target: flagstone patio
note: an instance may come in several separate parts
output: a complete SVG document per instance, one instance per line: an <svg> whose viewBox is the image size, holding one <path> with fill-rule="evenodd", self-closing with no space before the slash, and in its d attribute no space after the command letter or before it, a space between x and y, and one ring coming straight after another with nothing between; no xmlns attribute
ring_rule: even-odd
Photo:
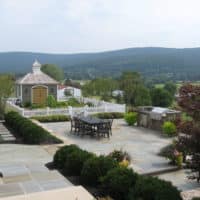
<svg viewBox="0 0 200 200"><path fill-rule="evenodd" d="M112 135L109 140L107 137L102 139L92 138L89 136L83 136L85 137L78 136L70 132L70 122L48 123L43 123L42 125L49 130L54 132L59 137L65 138L67 143L71 143L76 144L82 148L97 154L107 154L116 149L121 149L127 151L130 155L132 159L131 164L136 171L140 173L150 173L156 171L161 170L172 167L168 165L168 161L164 158L157 155L161 148L165 146L170 143L173 139L164 137L159 133L154 131L143 128L133 127L127 126L124 120L114 120L113 126Z"/></svg>
<svg viewBox="0 0 200 200"><path fill-rule="evenodd" d="M172 172L163 173L163 171L167 171L173 169L173 166L169 165L167 160L164 158L157 155L160 149L165 146L172 142L173 138L168 138L164 136L158 132L143 128L127 126L124 120L114 120L113 127L112 135L110 139L106 138L100 139L92 138L88 136L81 137L70 133L70 122L42 123L42 126L51 131L59 137L64 138L66 144L76 144L81 147L81 148L97 154L107 154L116 149L122 149L127 151L130 155L132 159L131 163L131 167L136 171L141 174L153 173L158 172L162 172L159 176L162 179L170 181L181 190L185 191L193 189L200 187L200 185L193 181L187 179L187 174L185 170L181 170Z"/></svg>

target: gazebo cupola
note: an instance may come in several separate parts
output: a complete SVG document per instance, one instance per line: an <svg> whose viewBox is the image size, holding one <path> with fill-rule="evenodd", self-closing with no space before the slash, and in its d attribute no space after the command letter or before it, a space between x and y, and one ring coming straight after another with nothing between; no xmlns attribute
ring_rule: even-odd
<svg viewBox="0 0 200 200"><path fill-rule="evenodd" d="M42 73L41 72L41 66L42 66L36 59L32 66L32 70L34 74Z"/></svg>

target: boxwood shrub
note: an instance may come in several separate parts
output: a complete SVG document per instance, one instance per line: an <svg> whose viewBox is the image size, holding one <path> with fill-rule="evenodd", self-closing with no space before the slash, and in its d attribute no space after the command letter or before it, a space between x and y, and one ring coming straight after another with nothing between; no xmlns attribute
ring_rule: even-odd
<svg viewBox="0 0 200 200"><path fill-rule="evenodd" d="M80 176L84 163L90 158L94 157L95 155L84 150L77 148L77 149L68 154L65 159L64 171L63 171L65 175L76 176Z"/></svg>
<svg viewBox="0 0 200 200"><path fill-rule="evenodd" d="M137 113L135 112L128 112L130 113L126 113L124 117L125 120L129 126L134 125L137 121Z"/></svg>
<svg viewBox="0 0 200 200"><path fill-rule="evenodd" d="M130 189L134 187L137 181L138 177L138 175L137 174L132 171L134 170L124 167L116 167L118 168L114 168L107 172L106 176L105 176L100 179L104 190L109 195L115 199L121 200L125 200L127 199L127 195Z"/></svg>
<svg viewBox="0 0 200 200"><path fill-rule="evenodd" d="M20 113L14 112L10 112L5 115L5 120L7 125L11 128L12 128L16 136L20 136L25 144L47 144L58 143L62 143L62 140L59 139L52 135L46 130L31 121L31 120L24 117L19 114Z"/></svg>
<svg viewBox="0 0 200 200"><path fill-rule="evenodd" d="M117 119L124 118L124 113L115 112L111 112L109 113L101 113L93 114L93 116L103 119Z"/></svg>
<svg viewBox="0 0 200 200"><path fill-rule="evenodd" d="M169 182L167 181L161 180L155 177L146 177L140 176L136 182L135 187L130 189L128 197L128 200L133 200L137 199L148 200L182 200L182 198L178 189Z"/></svg>
<svg viewBox="0 0 200 200"><path fill-rule="evenodd" d="M40 122L59 122L68 121L70 120L70 116L62 115L54 115L50 116L35 116L31 118L34 119Z"/></svg>
<svg viewBox="0 0 200 200"><path fill-rule="evenodd" d="M176 127L174 123L169 121L168 121L164 122L164 123L162 127L162 129L164 133L165 134L169 136L175 136L175 135L177 131Z"/></svg>
<svg viewBox="0 0 200 200"><path fill-rule="evenodd" d="M56 168L61 169L61 170L64 169L65 163L67 158L70 154L71 153L74 151L76 151L80 148L76 145L72 144L73 145L67 145L62 147L58 150L56 152L53 159L53 162Z"/></svg>
<svg viewBox="0 0 200 200"><path fill-rule="evenodd" d="M94 157L89 159L84 163L83 168L81 174L81 180L83 184L95 186L99 184L100 182L100 178L106 175L108 171L118 166L118 165L117 161L116 161L110 157L107 157L102 155L98 157Z"/></svg>

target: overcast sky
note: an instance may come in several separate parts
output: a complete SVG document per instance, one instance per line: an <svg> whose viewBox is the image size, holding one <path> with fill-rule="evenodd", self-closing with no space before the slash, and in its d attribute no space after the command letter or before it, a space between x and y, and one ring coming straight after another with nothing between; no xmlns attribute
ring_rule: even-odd
<svg viewBox="0 0 200 200"><path fill-rule="evenodd" d="M158 46L165 47L175 47L179 48L188 47L200 47L200 0L0 0L0 51L27 51L40 52L63 53L88 52L109 50L133 47Z"/></svg>

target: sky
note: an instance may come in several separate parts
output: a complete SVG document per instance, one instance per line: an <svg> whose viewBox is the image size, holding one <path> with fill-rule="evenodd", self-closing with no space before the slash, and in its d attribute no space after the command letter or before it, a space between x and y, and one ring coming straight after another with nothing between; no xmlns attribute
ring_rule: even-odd
<svg viewBox="0 0 200 200"><path fill-rule="evenodd" d="M149 46L162 47L174 47L179 48L200 47L200 0L0 0L0 51L25 51L38 52L61 53L95 52L135 47L145 47Z"/></svg>

